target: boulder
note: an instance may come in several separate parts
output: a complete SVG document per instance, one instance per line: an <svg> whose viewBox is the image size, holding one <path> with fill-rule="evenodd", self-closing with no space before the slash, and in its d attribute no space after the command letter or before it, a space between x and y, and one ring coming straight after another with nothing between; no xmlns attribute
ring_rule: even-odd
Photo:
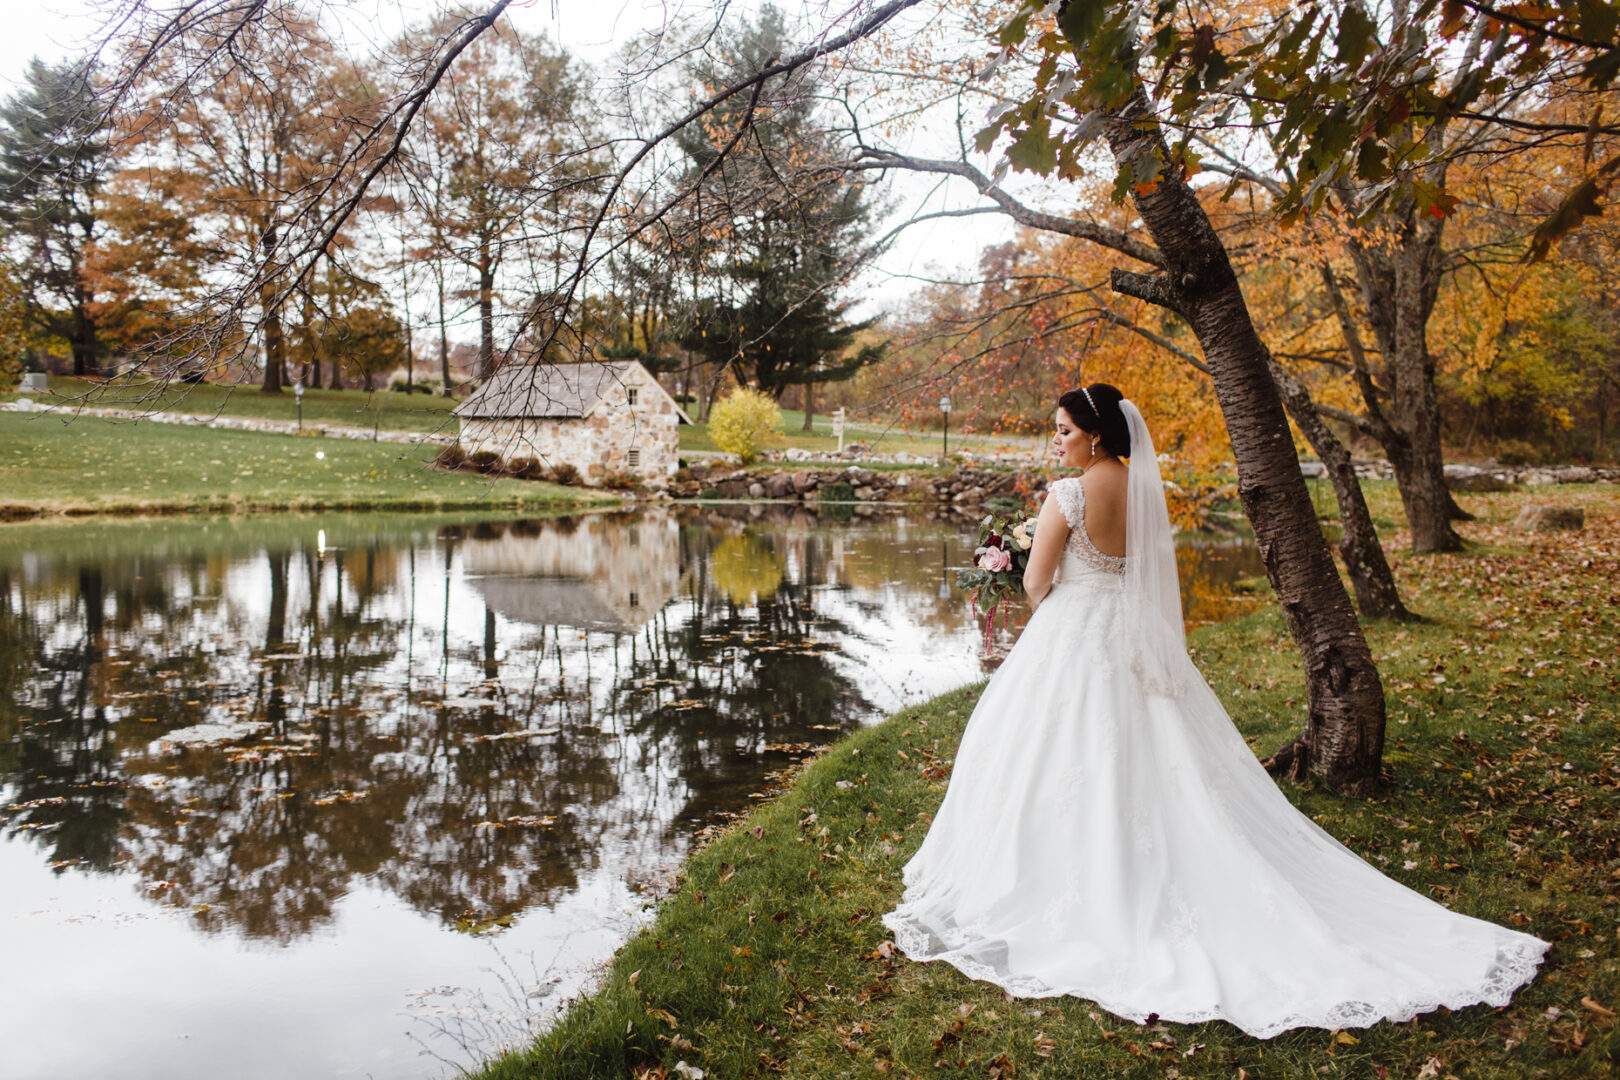
<svg viewBox="0 0 1620 1080"><path fill-rule="evenodd" d="M807 472L797 472L790 475L794 490L801 493L812 490L818 485L814 474Z"/></svg>
<svg viewBox="0 0 1620 1080"><path fill-rule="evenodd" d="M852 466L845 470L846 481L857 486L870 484L873 480L875 474L870 470L856 466Z"/></svg>
<svg viewBox="0 0 1620 1080"><path fill-rule="evenodd" d="M1580 507L1571 507L1532 503L1525 506L1514 522L1514 527L1521 531L1553 531L1582 529L1584 525L1584 509Z"/></svg>
<svg viewBox="0 0 1620 1080"><path fill-rule="evenodd" d="M876 489L870 485L863 485L855 489L855 496L857 500L864 501L872 501L877 497L878 493Z"/></svg>
<svg viewBox="0 0 1620 1080"><path fill-rule="evenodd" d="M718 491L721 498L732 499L748 498L750 485L748 481L740 479L727 479L714 485Z"/></svg>
<svg viewBox="0 0 1620 1080"><path fill-rule="evenodd" d="M1307 478L1320 478L1327 476L1327 469L1324 463L1317 461L1303 461L1299 462L1302 475Z"/></svg>
<svg viewBox="0 0 1620 1080"><path fill-rule="evenodd" d="M752 499L760 499L765 497L766 493L766 487L761 483L756 481L749 484L747 488L748 497Z"/></svg>
<svg viewBox="0 0 1620 1080"><path fill-rule="evenodd" d="M1588 467L1574 466L1558 470L1557 481L1561 483L1594 483L1599 481L1600 477L1596 470Z"/></svg>
<svg viewBox="0 0 1620 1080"><path fill-rule="evenodd" d="M795 486L792 474L777 473L770 476L764 482L764 494L771 499L779 499L789 497L795 493Z"/></svg>

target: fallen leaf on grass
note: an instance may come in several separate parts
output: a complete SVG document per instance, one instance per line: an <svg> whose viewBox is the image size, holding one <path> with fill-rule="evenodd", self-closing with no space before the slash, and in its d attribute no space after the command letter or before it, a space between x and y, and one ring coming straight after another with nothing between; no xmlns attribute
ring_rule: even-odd
<svg viewBox="0 0 1620 1080"><path fill-rule="evenodd" d="M679 1024L677 1019L673 1014L666 1010L662 1009L648 1009L646 1014L662 1020L672 1028L678 1028Z"/></svg>
<svg viewBox="0 0 1620 1080"><path fill-rule="evenodd" d="M1416 1080L1436 1080L1439 1076L1444 1067L1444 1063L1436 1056L1431 1056L1421 1067L1416 1076Z"/></svg>
<svg viewBox="0 0 1620 1080"><path fill-rule="evenodd" d="M1605 1020L1613 1020L1617 1016L1614 1011L1600 1004L1589 996L1583 996L1580 1002L1583 1006Z"/></svg>
<svg viewBox="0 0 1620 1080"><path fill-rule="evenodd" d="M1037 1033L1034 1038L1034 1045L1037 1055L1043 1057L1051 1057L1056 1048L1056 1042L1043 1033Z"/></svg>

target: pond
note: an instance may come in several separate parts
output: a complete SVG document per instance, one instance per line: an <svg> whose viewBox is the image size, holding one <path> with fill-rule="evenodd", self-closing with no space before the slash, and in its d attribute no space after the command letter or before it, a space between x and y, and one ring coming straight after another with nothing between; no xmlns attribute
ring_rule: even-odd
<svg viewBox="0 0 1620 1080"><path fill-rule="evenodd" d="M952 571L970 559L975 522L892 510L865 515L769 505L712 504L535 521L443 516L320 515L10 526L0 547L0 962L0 1040L7 1077L427 1078L451 1074L540 1026L639 921L701 832L741 810L796 758L892 711L984 676L981 635ZM1192 621L1223 615L1222 584L1261 572L1253 546L1230 542L1185 547L1182 562Z"/></svg>

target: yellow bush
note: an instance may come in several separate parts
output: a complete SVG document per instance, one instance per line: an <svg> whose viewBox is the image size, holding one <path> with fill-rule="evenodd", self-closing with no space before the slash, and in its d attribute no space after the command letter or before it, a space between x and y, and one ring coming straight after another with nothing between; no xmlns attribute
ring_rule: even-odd
<svg viewBox="0 0 1620 1080"><path fill-rule="evenodd" d="M751 463L765 447L776 440L781 430L782 419L779 407L769 395L741 386L712 407L709 420L709 435L720 450L739 456L744 464Z"/></svg>

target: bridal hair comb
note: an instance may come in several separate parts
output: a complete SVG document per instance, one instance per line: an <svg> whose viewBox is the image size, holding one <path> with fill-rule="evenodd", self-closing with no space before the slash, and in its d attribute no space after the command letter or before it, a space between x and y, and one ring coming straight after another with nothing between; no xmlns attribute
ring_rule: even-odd
<svg viewBox="0 0 1620 1080"><path fill-rule="evenodd" d="M1089 388L1081 387L1081 391L1094 415L1100 419L1100 414L1096 408L1094 402L1090 393Z"/></svg>

